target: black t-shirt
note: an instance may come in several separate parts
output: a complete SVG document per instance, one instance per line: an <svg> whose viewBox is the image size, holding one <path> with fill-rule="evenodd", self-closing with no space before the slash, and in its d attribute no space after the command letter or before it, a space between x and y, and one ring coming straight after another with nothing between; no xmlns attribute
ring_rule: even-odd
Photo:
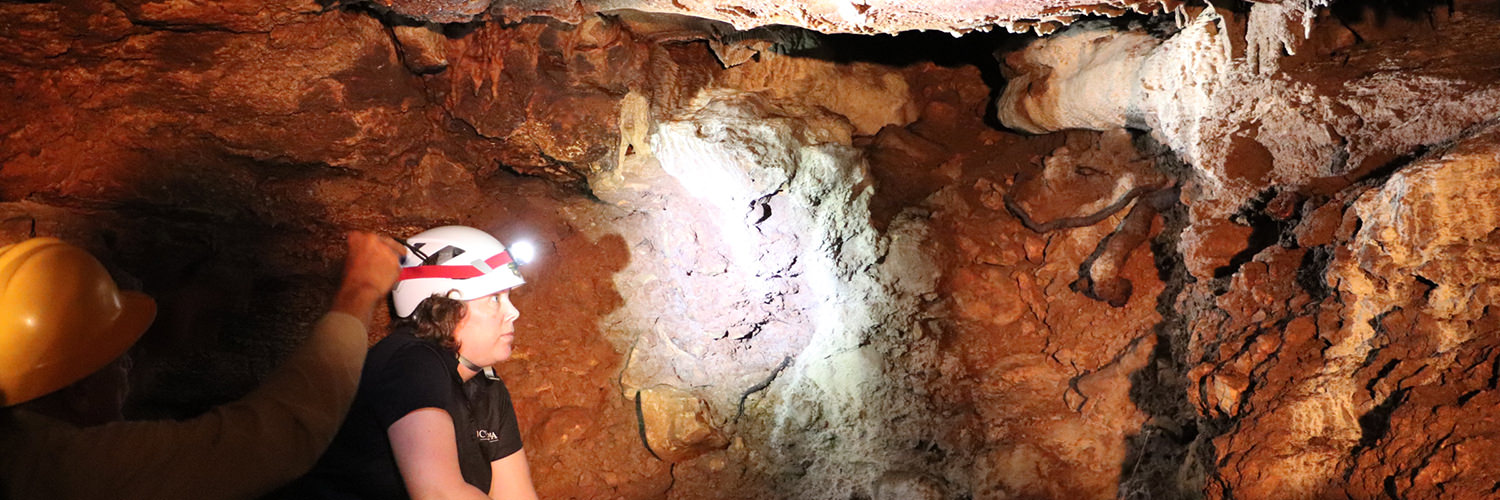
<svg viewBox="0 0 1500 500"><path fill-rule="evenodd" d="M447 411L454 421L460 468L465 481L487 492L492 474L490 463L508 456L523 448L509 392L502 381L489 379L482 373L465 382L458 376L456 355L435 343L418 339L408 330L398 329L370 349L364 366L359 388L349 414L329 448L309 474L281 492L284 498L319 498L404 499L409 498L395 461L387 432L389 426L411 412L425 408L439 408Z"/></svg>

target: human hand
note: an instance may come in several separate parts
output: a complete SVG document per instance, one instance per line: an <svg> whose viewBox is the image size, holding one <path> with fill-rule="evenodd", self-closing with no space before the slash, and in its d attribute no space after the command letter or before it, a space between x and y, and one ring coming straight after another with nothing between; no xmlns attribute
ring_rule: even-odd
<svg viewBox="0 0 1500 500"><path fill-rule="evenodd" d="M343 280L331 310L351 314L368 324L375 306L394 286L400 275L400 258L406 251L400 244L391 238L363 231L349 231L346 236L348 250L343 273Z"/></svg>

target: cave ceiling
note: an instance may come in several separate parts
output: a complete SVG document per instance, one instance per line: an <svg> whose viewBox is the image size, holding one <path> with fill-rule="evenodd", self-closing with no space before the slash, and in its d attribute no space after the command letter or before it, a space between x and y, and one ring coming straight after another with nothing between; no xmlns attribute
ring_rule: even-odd
<svg viewBox="0 0 1500 500"><path fill-rule="evenodd" d="M440 23L460 23L491 18L517 20L535 16L553 17L568 22L576 22L588 15L626 11L683 15L725 22L740 30L771 25L795 26L826 33L895 33L914 30L936 30L957 33L1005 28L1017 32L1031 30L1045 33L1067 24L1079 16L1089 14L1117 15L1129 10L1144 12L1173 9L1179 2L1147 0L793 0L741 0L733 2L688 0L371 0L370 4L386 8L400 15L422 21Z"/></svg>

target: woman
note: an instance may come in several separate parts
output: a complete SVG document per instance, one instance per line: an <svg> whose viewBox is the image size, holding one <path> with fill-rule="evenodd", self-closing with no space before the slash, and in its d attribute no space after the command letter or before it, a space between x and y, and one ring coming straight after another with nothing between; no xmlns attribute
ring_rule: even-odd
<svg viewBox="0 0 1500 500"><path fill-rule="evenodd" d="M283 494L298 498L459 498L536 499L508 391L489 367L509 359L518 311L510 301L509 290L525 283L502 243L485 232L469 227L448 226L428 230L408 239L401 277L392 292L394 320L391 334L370 349L354 403L337 437L312 472Z"/></svg>

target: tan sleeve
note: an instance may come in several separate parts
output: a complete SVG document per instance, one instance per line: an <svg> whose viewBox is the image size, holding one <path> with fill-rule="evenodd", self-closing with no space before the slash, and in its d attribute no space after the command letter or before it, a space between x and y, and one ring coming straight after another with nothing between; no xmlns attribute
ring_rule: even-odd
<svg viewBox="0 0 1500 500"><path fill-rule="evenodd" d="M259 497L308 471L322 453L341 424L356 391L366 348L366 332L363 323L348 314L328 313L316 324L313 334L260 387L243 398L186 421L125 422L84 429L33 428L24 450L13 448L0 451L32 454L31 458L13 457L29 472L26 478L5 477L35 486L19 492L18 498L227 499Z"/></svg>

